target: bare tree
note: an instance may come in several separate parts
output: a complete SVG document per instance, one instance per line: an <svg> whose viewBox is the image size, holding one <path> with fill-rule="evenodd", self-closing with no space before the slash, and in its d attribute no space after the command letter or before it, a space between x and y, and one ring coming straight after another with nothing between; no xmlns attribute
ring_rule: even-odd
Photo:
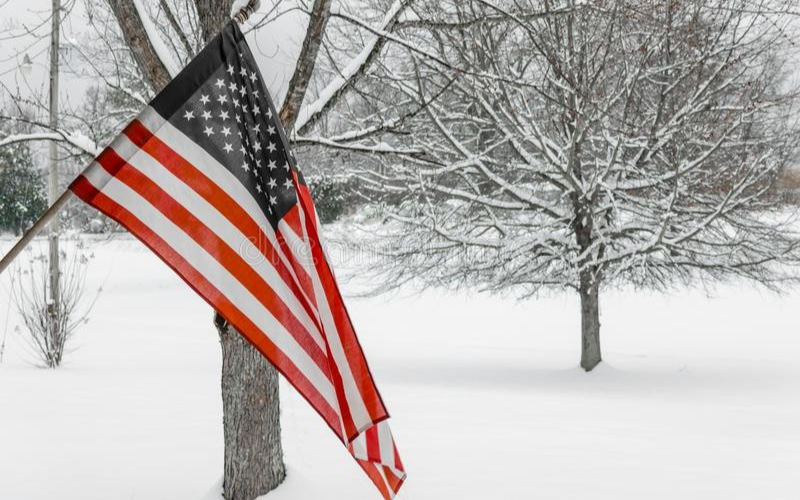
<svg viewBox="0 0 800 500"><path fill-rule="evenodd" d="M777 175L796 154L796 93L788 86L784 66L792 44L787 35L793 1L693 0L682 1L602 0L592 2L539 0L492 1L426 2L398 27L404 52L385 73L383 93L396 102L416 102L423 111L404 125L411 133L389 144L425 154L393 154L360 174L378 193L396 198L385 210L390 221L380 232L386 258L377 270L388 288L413 280L433 285L473 286L492 291L516 289L527 295L552 287L574 289L580 296L582 325L581 366L589 372L601 361L599 295L603 288L625 283L658 289L681 283L739 277L774 287L795 279L799 239L794 213L776 206L770 190ZM386 139L380 136L356 144L362 150L385 147Z"/></svg>

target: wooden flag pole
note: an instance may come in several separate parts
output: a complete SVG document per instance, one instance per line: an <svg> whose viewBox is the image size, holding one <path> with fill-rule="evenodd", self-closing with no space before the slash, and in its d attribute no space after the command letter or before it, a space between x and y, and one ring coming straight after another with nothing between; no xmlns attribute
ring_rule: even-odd
<svg viewBox="0 0 800 500"><path fill-rule="evenodd" d="M0 260L0 276L6 269L28 245L51 221L64 207L67 203L74 195L71 190L68 189L63 192L39 219L26 231L18 242ZM246 22L250 15L257 10L260 3L260 0L251 0L240 10L234 15L234 19L240 24Z"/></svg>

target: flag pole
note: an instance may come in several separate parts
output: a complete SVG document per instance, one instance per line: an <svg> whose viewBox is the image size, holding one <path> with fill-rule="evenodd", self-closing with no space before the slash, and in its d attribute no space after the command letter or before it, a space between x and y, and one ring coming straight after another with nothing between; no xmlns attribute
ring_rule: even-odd
<svg viewBox="0 0 800 500"><path fill-rule="evenodd" d="M67 189L59 196L47 210L23 235L20 239L0 260L0 276L7 268L39 233L52 221L74 195L70 189ZM259 8L260 0L251 0L232 17L241 25Z"/></svg>

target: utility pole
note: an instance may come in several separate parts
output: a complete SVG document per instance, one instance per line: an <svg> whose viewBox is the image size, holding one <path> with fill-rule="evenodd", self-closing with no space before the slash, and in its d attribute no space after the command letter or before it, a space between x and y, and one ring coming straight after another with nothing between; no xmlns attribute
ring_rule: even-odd
<svg viewBox="0 0 800 500"><path fill-rule="evenodd" d="M59 258L59 216L52 218L49 228L49 308L50 334L55 338L60 337L58 318L60 281ZM60 33L61 0L52 0L52 23L50 53L49 96L49 126L52 131L58 128L59 63ZM59 185L57 149L57 143L52 139L49 143L49 167L48 198L51 206L59 199Z"/></svg>

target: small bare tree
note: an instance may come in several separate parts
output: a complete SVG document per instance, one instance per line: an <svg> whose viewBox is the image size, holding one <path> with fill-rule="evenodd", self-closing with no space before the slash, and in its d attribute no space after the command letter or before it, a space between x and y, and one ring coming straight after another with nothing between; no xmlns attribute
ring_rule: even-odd
<svg viewBox="0 0 800 500"><path fill-rule="evenodd" d="M84 251L82 242L78 240L70 249L62 248L61 253L57 296L58 304L54 304L51 299L48 255L42 254L35 254L31 251L27 261L17 268L11 287L13 303L25 329L21 334L39 364L47 368L56 368L61 365L70 342L79 327L88 321L88 316L96 298L89 304L85 303L85 281L87 264L89 257Z"/></svg>

